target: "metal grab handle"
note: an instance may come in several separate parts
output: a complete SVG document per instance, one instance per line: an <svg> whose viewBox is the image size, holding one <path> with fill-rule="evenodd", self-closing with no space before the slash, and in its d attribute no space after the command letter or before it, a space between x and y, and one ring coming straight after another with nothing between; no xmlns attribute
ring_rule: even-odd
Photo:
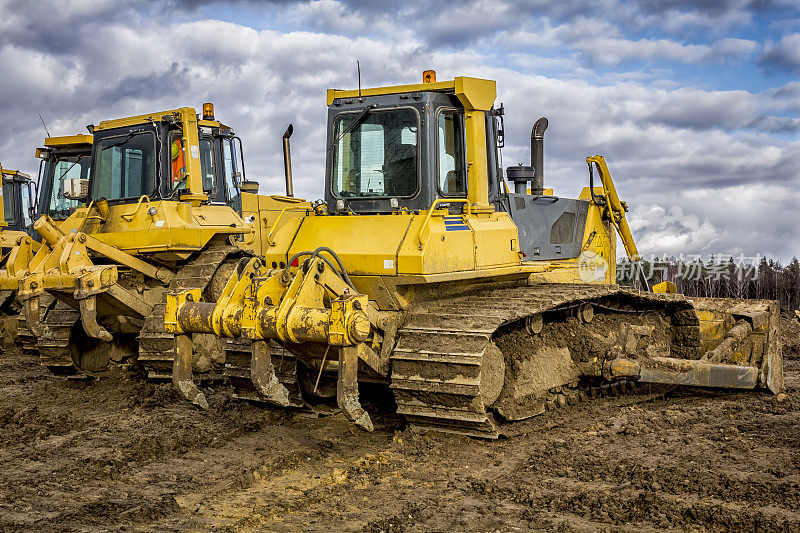
<svg viewBox="0 0 800 533"><path fill-rule="evenodd" d="M471 215L471 205L469 199L461 198L454 198L450 199L442 198L438 198L433 203L427 213L425 220L420 228L418 236L419 248L420 250L425 245L425 241L423 238L423 232L428 227L431 216L439 203L464 203L467 207L467 216Z"/></svg>
<svg viewBox="0 0 800 533"><path fill-rule="evenodd" d="M560 198L558 196L550 195L534 195L536 196L532 196L532 201L537 201L541 199L550 200L552 204L553 203L557 202Z"/></svg>
<svg viewBox="0 0 800 533"><path fill-rule="evenodd" d="M273 235L277 228L278 224L287 210L292 210L307 211L307 208L299 208L291 206L287 206L281 211L279 215L276 219L267 235L266 239L269 246L275 246L276 244L272 239Z"/></svg>
<svg viewBox="0 0 800 533"><path fill-rule="evenodd" d="M146 199L147 203L150 203L151 201L147 195L144 195L140 197L138 202L134 210L129 213L120 215L125 221L131 222L134 217L138 212L142 203L142 201Z"/></svg>

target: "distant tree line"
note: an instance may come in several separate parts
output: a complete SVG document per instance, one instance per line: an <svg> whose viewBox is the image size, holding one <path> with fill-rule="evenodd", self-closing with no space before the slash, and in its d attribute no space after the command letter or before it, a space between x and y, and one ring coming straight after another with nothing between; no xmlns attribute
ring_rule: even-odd
<svg viewBox="0 0 800 533"><path fill-rule="evenodd" d="M705 262L698 258L658 258L644 259L639 263L651 285L664 281L670 281L676 284L678 291L688 296L732 298L767 299L779 301L782 307L792 310L800 309L800 261L795 257L785 267L778 261L763 257L745 258L741 256L737 258L730 257L726 260L711 257ZM623 285L631 285L632 274L635 266L626 259L617 264L617 282Z"/></svg>

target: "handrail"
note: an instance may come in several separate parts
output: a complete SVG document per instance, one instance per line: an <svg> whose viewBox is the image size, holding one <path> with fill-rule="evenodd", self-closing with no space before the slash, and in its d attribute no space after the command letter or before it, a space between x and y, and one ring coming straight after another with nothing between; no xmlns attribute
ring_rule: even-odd
<svg viewBox="0 0 800 533"><path fill-rule="evenodd" d="M146 199L149 204L151 201L147 195L142 195L139 199L137 204L134 210L129 213L120 215L125 221L131 222L136 214L137 214L139 210L143 200Z"/></svg>
<svg viewBox="0 0 800 533"><path fill-rule="evenodd" d="M104 223L105 219L100 211L98 204L96 204L94 200L91 200L89 204L86 209L87 209L86 214L83 221L79 227L79 231L83 231L85 225L88 220L99 220ZM92 215L92 206L98 206L98 215Z"/></svg>
<svg viewBox="0 0 800 533"><path fill-rule="evenodd" d="M292 210L307 211L309 208L299 208L295 206L287 206L281 211L279 215L276 219L266 237L267 243L270 246L275 246L276 244L272 239L273 234L277 228L278 224L287 210Z"/></svg>
<svg viewBox="0 0 800 533"><path fill-rule="evenodd" d="M433 203L428 211L418 234L419 248L420 250L425 245L425 241L423 238L423 232L428 226L431 216L439 203L464 203L467 207L467 216L471 215L471 205L469 199L463 198L438 198Z"/></svg>

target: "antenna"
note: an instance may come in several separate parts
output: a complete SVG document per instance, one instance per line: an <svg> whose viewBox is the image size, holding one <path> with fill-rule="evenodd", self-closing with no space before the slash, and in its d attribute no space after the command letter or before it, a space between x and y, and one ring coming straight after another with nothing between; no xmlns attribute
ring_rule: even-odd
<svg viewBox="0 0 800 533"><path fill-rule="evenodd" d="M361 92L361 76L360 67L360 63L357 59L357 63L358 83L358 90L359 98L361 98L362 97Z"/></svg>
<svg viewBox="0 0 800 533"><path fill-rule="evenodd" d="M49 137L51 136L48 129L47 128L41 114L38 114L39 117L46 132L48 138Z"/></svg>

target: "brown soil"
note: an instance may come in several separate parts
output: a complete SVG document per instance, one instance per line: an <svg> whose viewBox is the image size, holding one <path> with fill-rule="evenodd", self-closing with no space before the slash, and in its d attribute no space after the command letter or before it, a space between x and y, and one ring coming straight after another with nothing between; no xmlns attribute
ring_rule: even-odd
<svg viewBox="0 0 800 533"><path fill-rule="evenodd" d="M121 373L90 384L54 379L32 358L10 349L0 359L0 531L207 531L507 531L544 530L582 531L741 530L775 531L800 529L800 328L784 321L781 332L791 349L785 353L788 381L785 399L761 393L718 393L675 390L643 391L625 397L600 399L504 427L510 437L493 442L407 430L392 414L372 412L377 431L368 435L347 423L340 413L312 418L310 414L255 407L231 401L226 386L205 388L212 408L204 413L179 400L168 385L152 385L131 380Z"/></svg>

